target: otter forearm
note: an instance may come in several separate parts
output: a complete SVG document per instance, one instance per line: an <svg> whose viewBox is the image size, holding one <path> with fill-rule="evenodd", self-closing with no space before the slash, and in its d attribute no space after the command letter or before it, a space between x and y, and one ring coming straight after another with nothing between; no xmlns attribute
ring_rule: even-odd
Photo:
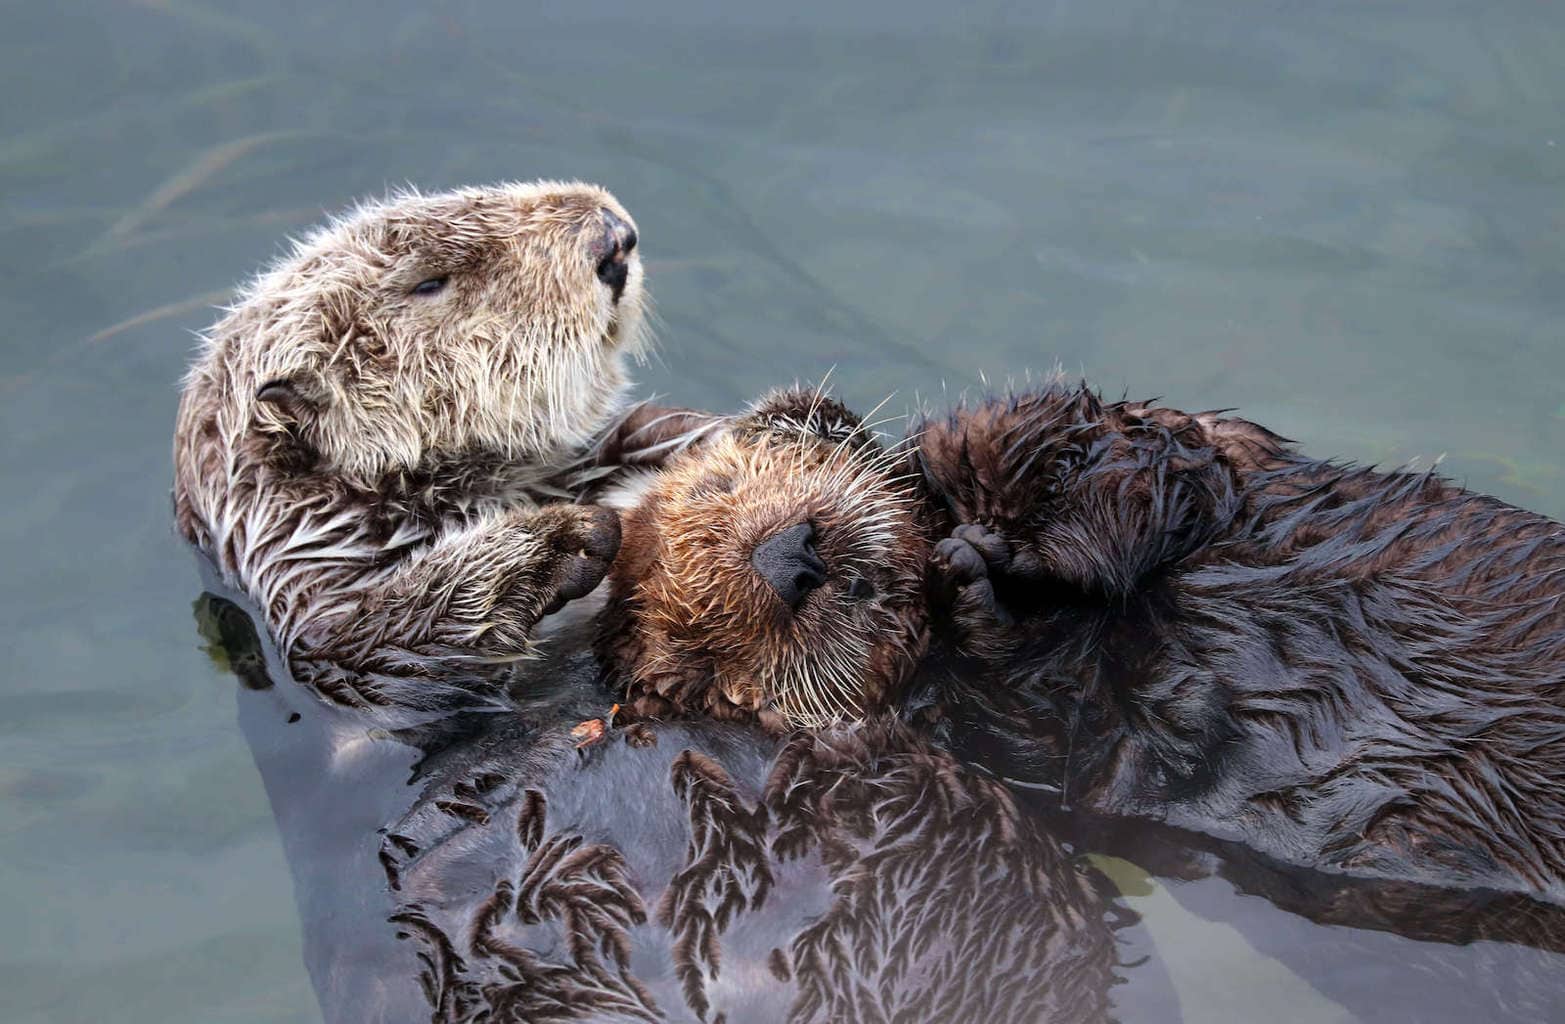
<svg viewBox="0 0 1565 1024"><path fill-rule="evenodd" d="M357 588L326 604L300 628L289 654L296 668L310 676L313 665L328 664L334 669L369 677L427 677L436 667L461 662L487 663L514 660L530 653L530 633L539 619L568 600L584 595L600 581L619 545L618 522L612 511L593 507L559 505L499 514L444 534L384 578Z"/></svg>
<svg viewBox="0 0 1565 1024"><path fill-rule="evenodd" d="M442 537L424 551L415 555L390 578L361 593L356 603L323 623L332 645L349 654L365 655L394 639L397 645L411 650L425 649L453 653L484 651L493 654L524 651L527 630L548 596L540 564L547 559L548 547L536 533L506 515Z"/></svg>

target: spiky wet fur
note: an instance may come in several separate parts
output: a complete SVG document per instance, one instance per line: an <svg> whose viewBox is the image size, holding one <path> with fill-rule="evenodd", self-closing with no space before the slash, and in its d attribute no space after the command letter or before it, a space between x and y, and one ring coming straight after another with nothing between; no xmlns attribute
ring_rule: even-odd
<svg viewBox="0 0 1565 1024"><path fill-rule="evenodd" d="M661 473L648 494L624 518L624 546L613 571L600 645L634 712L660 716L688 709L727 718L758 718L770 727L812 726L861 715L867 708L886 704L900 688L927 640L921 582L930 540L914 516L917 497L900 452L886 452L845 408L817 392L793 391L775 394ZM813 522L830 581L795 610L789 610L751 566L751 552L769 535L803 521ZM847 589L860 578L874 586L873 598L850 597Z"/></svg>
<svg viewBox="0 0 1565 1024"><path fill-rule="evenodd" d="M1308 459L1263 426L1217 413L1190 414L1146 403L1106 402L1088 389L1055 382L974 402L917 423L906 447L921 492L909 521L937 537L923 601L935 626L928 642L889 648L897 659L924 659L907 691L917 703L935 703L956 749L1005 776L1058 789L1062 803L1154 818L1233 839L1291 862L1375 876L1565 895L1565 527L1424 473L1379 471ZM675 626L695 627L680 655L717 650L736 665L771 656L772 629L743 603L757 583L742 560L755 541L730 533L679 554L680 572L640 592L646 605L615 642L631 663L660 664L633 645L664 651ZM787 480L798 470L784 461L747 463L746 489L705 504L690 501L706 471L730 456L696 449L670 481L668 513L637 525L647 533L697 533L744 520L754 504L774 526L796 521L803 506ZM903 689L861 690L856 701L815 703L812 720L875 710ZM687 677L666 671L652 685L681 709L701 710ZM859 501L837 503L835 522L850 523ZM623 563L626 579L654 572L644 563ZM923 579L898 562L905 585Z"/></svg>
<svg viewBox="0 0 1565 1024"><path fill-rule="evenodd" d="M987 572L957 585L952 619L963 658L943 682L958 747L1010 777L1059 787L1062 802L1153 817L1235 839L1294 862L1375 875L1565 894L1565 527L1424 473L1376 471L1306 458L1265 429L1242 420L1100 399L1085 389L1055 385L974 404L922 425L918 459L933 495L986 553Z"/></svg>
<svg viewBox="0 0 1565 1024"><path fill-rule="evenodd" d="M888 717L781 737L741 724L691 720L614 727L590 747L577 748L576 723L603 713L608 700L583 620L518 670L515 705L505 713L458 713L366 732L362 715L321 704L275 669L279 660L240 595L207 593L196 604L202 634L240 681L239 718L267 788L298 893L305 953L324 1019L332 1024L421 1020L468 1024L562 1021L779 1022L1105 1022L1122 958L1116 931L1134 921L1102 877L1034 821L1007 789Z"/></svg>
<svg viewBox="0 0 1565 1024"><path fill-rule="evenodd" d="M541 181L422 195L412 191L367 203L313 233L243 289L234 305L208 332L185 384L176 430L174 502L178 528L263 608L298 677L332 700L351 705L428 704L464 668L474 685L487 665L527 655L529 631L567 576L578 551L610 547L604 513L563 507L535 510L534 498L570 490L569 465L584 461L624 404L626 358L642 346L642 270L635 256L619 303L595 276L602 211L630 218L608 192L592 186ZM420 281L447 276L446 288L430 296L412 293ZM257 397L273 382L284 385L281 401Z"/></svg>
<svg viewBox="0 0 1565 1024"><path fill-rule="evenodd" d="M691 721L644 726L633 744L615 737L579 758L553 734L471 744L440 766L414 810L387 828L381 858L399 907L390 921L412 942L432 1021L453 1022L601 1020L1006 1022L1107 1020L1116 963L1113 916L1103 883L1021 815L1004 787L884 719L775 739L744 729ZM343 974L363 967L346 956Z"/></svg>

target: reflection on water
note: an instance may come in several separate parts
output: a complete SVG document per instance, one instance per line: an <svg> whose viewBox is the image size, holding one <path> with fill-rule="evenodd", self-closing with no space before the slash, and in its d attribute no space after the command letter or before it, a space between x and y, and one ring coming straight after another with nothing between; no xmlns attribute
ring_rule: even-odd
<svg viewBox="0 0 1565 1024"><path fill-rule="evenodd" d="M726 409L783 380L833 373L849 404L866 408L896 390L890 409L976 378L1062 364L1116 390L1162 395L1179 407L1234 406L1325 454L1381 461L1444 457L1447 472L1532 509L1564 515L1565 129L1565 12L1551 5L1156 3L764 5L737 13L711 0L640 6L586 2L537 10L469 3L389 13L383 3L249 5L211 0L89 1L8 8L0 72L8 97L0 148L0 479L4 479L0 786L0 1019L23 1021L293 1021L317 1019L278 829L235 719L233 684L203 654L188 621L195 571L168 531L168 439L189 337L232 283L329 207L409 181L432 187L507 177L584 177L608 184L637 216L662 317L663 361L646 368L647 386L685 404ZM1276 1020L1376 1019L1352 996L1364 959L1332 959L1344 929L1320 933L1219 874L1133 897L1188 1020L1261 1006ZM1420 961L1356 992L1408 993L1441 973L1483 979L1483 960ZM1162 998L1123 1012L1125 1019L1168 1020Z"/></svg>
<svg viewBox="0 0 1565 1024"><path fill-rule="evenodd" d="M1553 1020L1565 1010L1565 991L1557 977L1565 958L1565 908L1516 894L1446 889L1406 882L1374 882L1282 864L1233 844L1140 821L1059 814L1041 800L1033 805L1047 832L1072 844L1113 876L1130 907L1146 918L1153 942L1188 1007L1194 989L1206 1019L1242 1019L1257 1006L1309 1007L1309 1019L1398 1021ZM1233 977L1234 963L1246 963L1245 977Z"/></svg>

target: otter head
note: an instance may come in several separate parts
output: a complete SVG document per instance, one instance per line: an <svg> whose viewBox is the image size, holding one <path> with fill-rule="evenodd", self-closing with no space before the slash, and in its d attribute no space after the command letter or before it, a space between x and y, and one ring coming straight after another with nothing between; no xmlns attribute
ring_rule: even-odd
<svg viewBox="0 0 1565 1024"><path fill-rule="evenodd" d="M626 381L624 357L641 343L642 272L631 218L609 193L592 185L543 183L465 189L432 195L409 193L366 204L306 238L287 258L249 285L229 314L210 331L205 358L193 369L188 400L212 414L222 435L242 434L269 461L366 482L434 460L485 453L512 462L547 466L586 442L615 410Z"/></svg>
<svg viewBox="0 0 1565 1024"><path fill-rule="evenodd" d="M611 601L600 637L600 651L638 713L650 715L696 712L731 718L756 718L771 728L810 726L861 715L894 699L928 643L923 582L931 541L918 513L919 496L897 453L884 450L846 408L817 394L793 391L772 396L722 433L685 453L660 475L638 507L624 517L622 551L611 572Z"/></svg>

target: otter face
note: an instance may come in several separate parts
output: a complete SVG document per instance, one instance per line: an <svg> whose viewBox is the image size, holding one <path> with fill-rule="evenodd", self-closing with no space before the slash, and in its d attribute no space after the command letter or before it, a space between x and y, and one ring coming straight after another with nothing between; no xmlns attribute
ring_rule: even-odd
<svg viewBox="0 0 1565 1024"><path fill-rule="evenodd" d="M660 475L649 494L624 520L622 552L611 573L614 606L624 620L605 633L609 662L626 682L634 709L652 715L693 710L725 717L756 717L770 727L812 726L861 715L894 698L927 644L923 583L930 542L917 516L917 492L894 453L883 450L841 404L794 391L770 399L724 434L685 454Z"/></svg>
<svg viewBox="0 0 1565 1024"><path fill-rule="evenodd" d="M368 204L305 239L284 262L256 280L212 333L210 359L227 368L223 408L239 410L273 455L301 457L313 469L367 482L434 458L487 453L517 463L550 464L587 441L615 411L626 382L624 357L641 345L642 271L632 219L608 192L590 185L544 183L466 189L431 195L407 194Z"/></svg>

